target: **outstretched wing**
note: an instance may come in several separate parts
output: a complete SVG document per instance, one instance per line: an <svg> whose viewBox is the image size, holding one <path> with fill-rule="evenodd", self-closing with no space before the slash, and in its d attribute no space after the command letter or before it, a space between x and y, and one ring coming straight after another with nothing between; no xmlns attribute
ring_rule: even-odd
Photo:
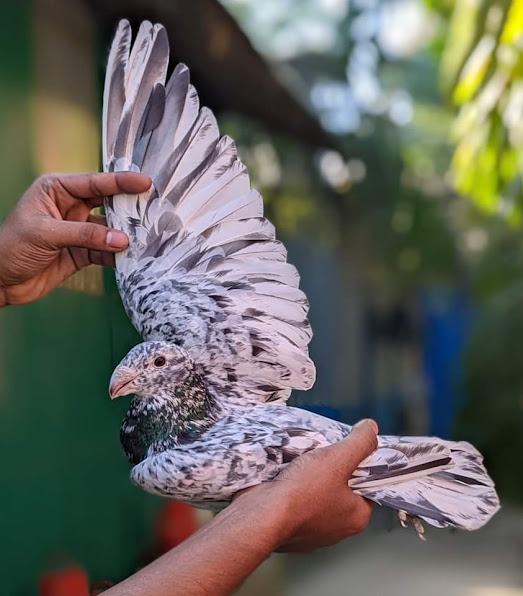
<svg viewBox="0 0 523 596"><path fill-rule="evenodd" d="M263 216L263 200L259 193L251 188L247 170L237 156L235 144L229 137L221 137L212 111L200 107L197 92L190 83L188 67L179 63L166 85L169 49L165 28L143 21L131 50L131 31L128 21L120 21L109 57L104 93L103 138L104 167L108 171L139 170L153 179L153 189L139 197L120 195L106 199L108 224L129 234L131 246L116 259L118 287L128 315L145 340L161 339L175 342L186 350L205 373L212 388L225 397L268 401L286 399L292 388L307 389L314 383L315 370L306 350L312 334L307 318L308 302L300 289L297 269L286 262L286 249L275 237L274 227Z"/></svg>

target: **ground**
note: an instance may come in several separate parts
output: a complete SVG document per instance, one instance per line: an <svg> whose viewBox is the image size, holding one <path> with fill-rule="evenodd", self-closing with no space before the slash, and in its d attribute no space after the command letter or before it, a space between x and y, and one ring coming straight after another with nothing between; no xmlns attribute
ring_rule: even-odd
<svg viewBox="0 0 523 596"><path fill-rule="evenodd" d="M391 530L382 527L389 524L389 511L379 511L373 527L359 537L348 540L336 547L322 551L308 557L288 557L285 566L288 580L283 595L293 596L397 596L523 596L523 512L507 507L502 510L487 527L478 532L449 532L427 528L427 542L421 542L414 532L395 527Z"/></svg>

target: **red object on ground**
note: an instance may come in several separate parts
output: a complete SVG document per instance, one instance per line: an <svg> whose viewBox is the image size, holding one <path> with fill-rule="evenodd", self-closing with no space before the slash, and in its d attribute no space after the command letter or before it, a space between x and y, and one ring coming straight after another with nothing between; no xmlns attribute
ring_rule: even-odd
<svg viewBox="0 0 523 596"><path fill-rule="evenodd" d="M85 570L80 567L70 567L59 571L48 572L40 577L38 586L39 596L90 596L88 576Z"/></svg>
<svg viewBox="0 0 523 596"><path fill-rule="evenodd" d="M198 530L198 524L196 514L193 508L189 505L185 503L177 501L168 501L159 514L157 526L157 537L158 545L163 552L175 547L180 544Z"/></svg>

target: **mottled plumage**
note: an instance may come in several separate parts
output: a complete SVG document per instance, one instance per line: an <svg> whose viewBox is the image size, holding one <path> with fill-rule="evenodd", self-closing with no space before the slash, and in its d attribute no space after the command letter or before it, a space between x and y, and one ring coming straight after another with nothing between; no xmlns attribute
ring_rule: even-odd
<svg viewBox="0 0 523 596"><path fill-rule="evenodd" d="M121 429L121 443L133 466L131 478L146 490L215 509L225 506L237 490L274 478L285 465L306 451L335 443L350 433L351 427L284 404L292 389L310 389L316 373L307 349L312 333L307 319L308 305L295 268L286 262L286 250L275 237L274 227L264 218L262 197L251 187L245 166L239 161L233 140L220 136L212 111L201 107L186 66L179 64L166 84L169 51L164 27L143 22L131 50L131 31L127 21L120 22L109 58L104 96L103 151L106 171L138 170L153 178L153 188L139 197L120 195L106 199L108 223L130 235L130 247L116 257L117 283L128 316L145 341L126 356L111 378L111 396L135 394ZM474 529L484 524L500 507L495 489L482 464L481 455L468 443L454 443L432 438L379 437L379 449L360 466L350 482L352 489L372 500L426 520L433 525Z"/></svg>

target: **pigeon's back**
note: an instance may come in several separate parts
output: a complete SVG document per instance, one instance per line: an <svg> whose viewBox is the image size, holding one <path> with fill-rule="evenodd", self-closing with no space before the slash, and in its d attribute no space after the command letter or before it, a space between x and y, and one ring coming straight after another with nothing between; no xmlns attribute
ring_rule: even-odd
<svg viewBox="0 0 523 596"><path fill-rule="evenodd" d="M216 120L209 108L200 108L197 92L190 83L188 67L179 63L166 84L169 55L168 39L164 27L143 22L131 47L130 23L121 20L111 49L104 90L103 141L105 171L140 171L153 179L152 190L141 196L117 195L106 200L108 224L129 234L130 247L116 258L118 288L130 319L145 340L160 339L174 342L185 349L206 375L212 389L223 396L262 401L286 400L292 388L307 389L314 383L315 368L307 353L312 333L307 319L308 303L300 288L297 270L286 262L286 249L276 238L274 228L263 216L263 200L259 193L251 188L247 170L237 156L235 144L229 137L220 137Z"/></svg>

